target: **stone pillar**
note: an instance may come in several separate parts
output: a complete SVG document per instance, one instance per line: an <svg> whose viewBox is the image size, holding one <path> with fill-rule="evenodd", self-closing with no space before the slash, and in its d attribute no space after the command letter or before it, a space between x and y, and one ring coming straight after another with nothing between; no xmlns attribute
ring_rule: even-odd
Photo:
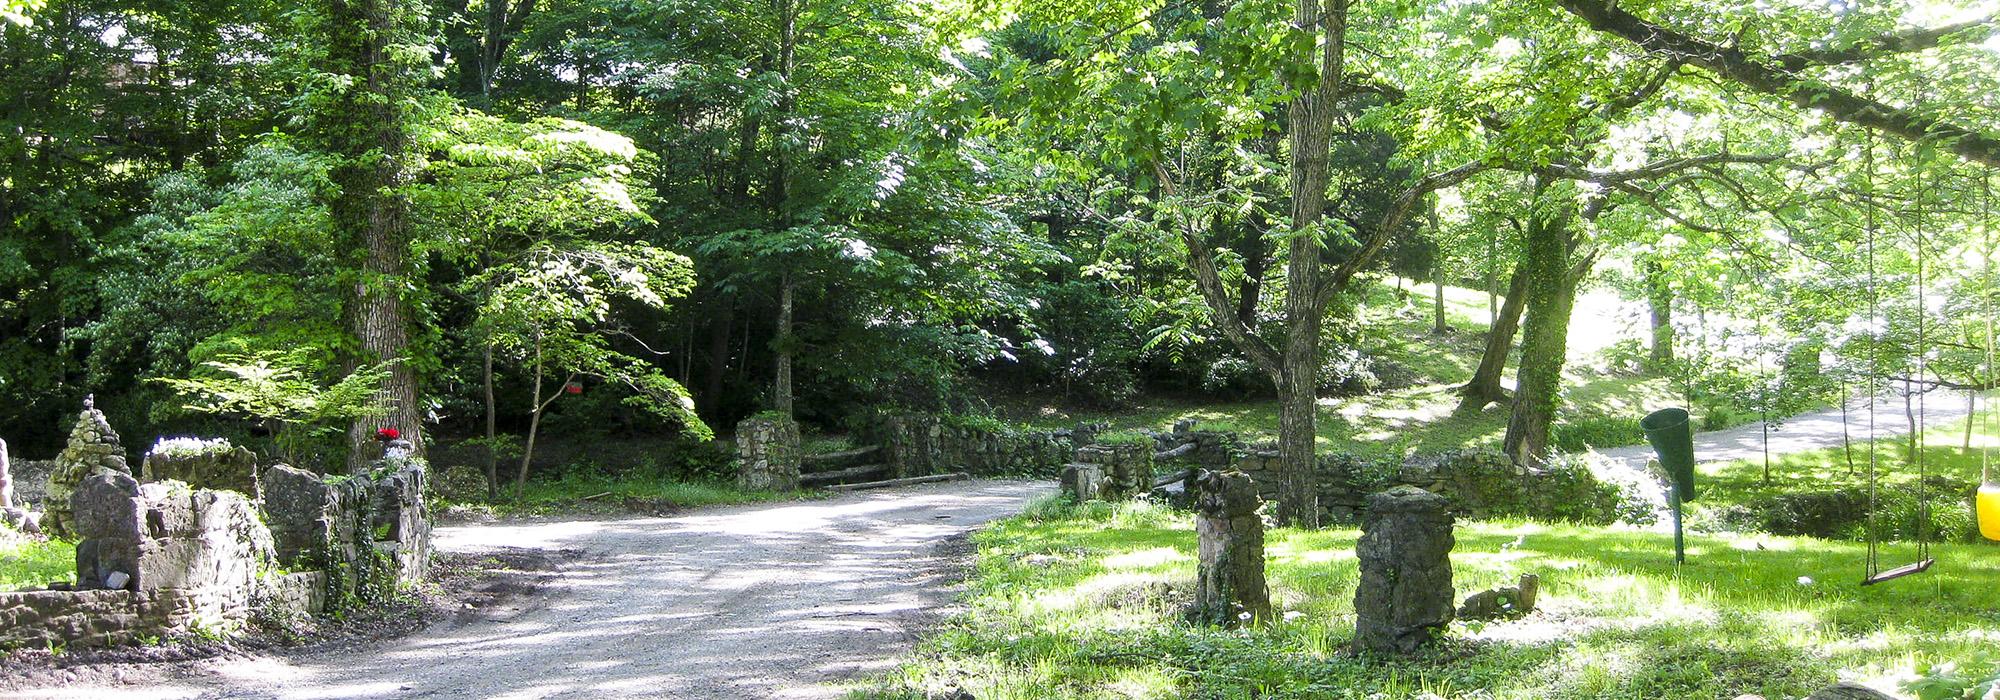
<svg viewBox="0 0 2000 700"><path fill-rule="evenodd" d="M1273 616L1265 577L1264 525L1257 512L1260 502L1254 481L1240 472L1201 471L1194 478L1198 563L1195 599L1187 615L1192 622L1231 627L1245 622L1266 623Z"/></svg>
<svg viewBox="0 0 2000 700"><path fill-rule="evenodd" d="M1118 444L1095 444L1077 448L1074 462L1099 465L1103 473L1103 484L1100 497L1106 500L1121 500L1150 492L1153 478L1153 446L1149 444L1122 443Z"/></svg>
<svg viewBox="0 0 2000 700"><path fill-rule="evenodd" d="M71 538L77 535L71 501L73 495L86 479L99 474L116 473L130 476L131 472L117 434L113 431L103 413L94 408L94 399L86 397L84 407L70 435L68 445L58 458L55 470L51 473L45 499L44 529L52 535Z"/></svg>
<svg viewBox="0 0 2000 700"><path fill-rule="evenodd" d="M738 485L744 489L782 492L798 490L799 486L801 455L801 442L797 423L789 418L771 416L749 418L738 423L736 436L739 458Z"/></svg>
<svg viewBox="0 0 2000 700"><path fill-rule="evenodd" d="M1446 498L1408 485L1369 495L1361 539L1356 546L1360 575L1355 598L1357 651L1381 653L1410 653L1432 642L1454 618L1454 594L1449 554L1454 544L1453 521Z"/></svg>

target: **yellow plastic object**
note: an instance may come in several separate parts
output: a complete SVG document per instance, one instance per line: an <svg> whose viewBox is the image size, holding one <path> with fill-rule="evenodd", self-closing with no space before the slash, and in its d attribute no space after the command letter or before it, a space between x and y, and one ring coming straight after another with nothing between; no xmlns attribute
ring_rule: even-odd
<svg viewBox="0 0 2000 700"><path fill-rule="evenodd" d="M1981 534L1988 539L2000 541L2000 484L1986 483L1979 489L1976 499L1976 508Z"/></svg>

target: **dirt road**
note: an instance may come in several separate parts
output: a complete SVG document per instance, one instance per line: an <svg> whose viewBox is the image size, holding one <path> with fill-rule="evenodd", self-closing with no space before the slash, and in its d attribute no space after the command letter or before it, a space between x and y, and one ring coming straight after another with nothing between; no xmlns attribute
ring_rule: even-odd
<svg viewBox="0 0 2000 700"><path fill-rule="evenodd" d="M962 481L842 495L825 501L704 509L669 518L511 523L439 528L437 543L446 550L471 551L504 546L587 551L547 592L522 601L523 608L456 625L440 625L383 646L308 657L215 661L185 685L62 688L31 697L72 698L267 698L289 700L340 698L677 698L838 698L837 683L891 668L939 607L949 601L951 538L1013 512L1054 486L1032 482Z"/></svg>
<svg viewBox="0 0 2000 700"><path fill-rule="evenodd" d="M1768 435L1770 454L1774 456L1819 449L1840 447L1843 443L1843 419L1841 409L1834 407L1786 418ZM1724 430L1694 434L1694 449L1697 460L1703 463L1761 458L1764 453L1765 433L1760 423L1754 422ZM1939 392L1924 399L1922 423L1928 431L1943 431L1954 436L1962 432L1968 408L1964 396ZM1902 395L1884 395L1873 402L1874 437L1884 439L1905 435L1910 431ZM1849 403L1845 430L1858 447L1870 437L1870 401L1863 397ZM1635 468L1642 468L1654 454L1648 445L1640 445L1600 450L1601 455L1625 462Z"/></svg>

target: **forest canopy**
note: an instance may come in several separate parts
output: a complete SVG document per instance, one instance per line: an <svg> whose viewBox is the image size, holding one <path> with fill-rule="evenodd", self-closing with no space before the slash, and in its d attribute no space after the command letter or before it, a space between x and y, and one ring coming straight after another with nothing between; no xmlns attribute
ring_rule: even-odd
<svg viewBox="0 0 2000 700"><path fill-rule="evenodd" d="M2000 29L1991 3L1914 0L1869 3L1534 0L1444 3L1258 0L918 3L889 0L343 0L311 3L10 0L0 7L0 426L23 452L53 452L66 414L87 393L135 432L230 431L335 465L379 428L518 448L545 427L705 438L750 414L772 409L833 430L891 409L983 413L1008 395L1111 409L1156 394L1276 398L1287 465L1308 470L1321 397L1376 388L1408 369L1357 311L1373 287L1435 284L1441 332L1446 285L1486 292L1492 328L1457 399L1459 412L1507 411L1506 450L1519 461L1542 459L1563 412L1566 345L1579 292L1607 288L1652 308L1644 363L1687 387L1747 406L1821 402L1883 377L1915 375L1954 389L1990 383L1994 170L2000 167ZM368 370L380 405L300 432L204 411L180 388L278 359L319 391ZM1784 371L1744 372L1752 356Z"/></svg>

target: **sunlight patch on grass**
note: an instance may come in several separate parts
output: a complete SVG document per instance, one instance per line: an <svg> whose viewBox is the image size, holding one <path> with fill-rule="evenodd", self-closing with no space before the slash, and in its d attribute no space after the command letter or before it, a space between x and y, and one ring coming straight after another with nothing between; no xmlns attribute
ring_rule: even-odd
<svg viewBox="0 0 2000 700"><path fill-rule="evenodd" d="M1444 697L1531 698L1802 696L1843 676L1885 676L1911 667L1913 660L1965 659L2000 636L2000 548L1939 544L1940 567L1925 578L1866 588L1854 585L1863 546L1801 538L1692 537L1688 565L1673 566L1670 536L1655 532L1517 521L1461 523L1453 560L1456 595L1513 582L1523 571L1542 575L1542 611L1521 620L1455 624L1452 636L1481 641L1437 659L1395 665L1355 659L1342 652L1352 633L1356 530L1270 530L1267 565L1274 603L1290 618L1261 630L1227 631L1187 627L1169 605L1133 604L1132 592L1192 579L1194 536L1185 518L1163 516L1155 506L1093 506L1035 521L1017 517L979 534L981 572L967 586L977 625L962 625L926 646L924 658L886 681L906 687L964 686L978 697L1128 697L1137 687L1158 697L1367 698L1377 692L1403 699L1429 688ZM1077 565L1030 563L1025 557L1043 551L1068 551Z"/></svg>

